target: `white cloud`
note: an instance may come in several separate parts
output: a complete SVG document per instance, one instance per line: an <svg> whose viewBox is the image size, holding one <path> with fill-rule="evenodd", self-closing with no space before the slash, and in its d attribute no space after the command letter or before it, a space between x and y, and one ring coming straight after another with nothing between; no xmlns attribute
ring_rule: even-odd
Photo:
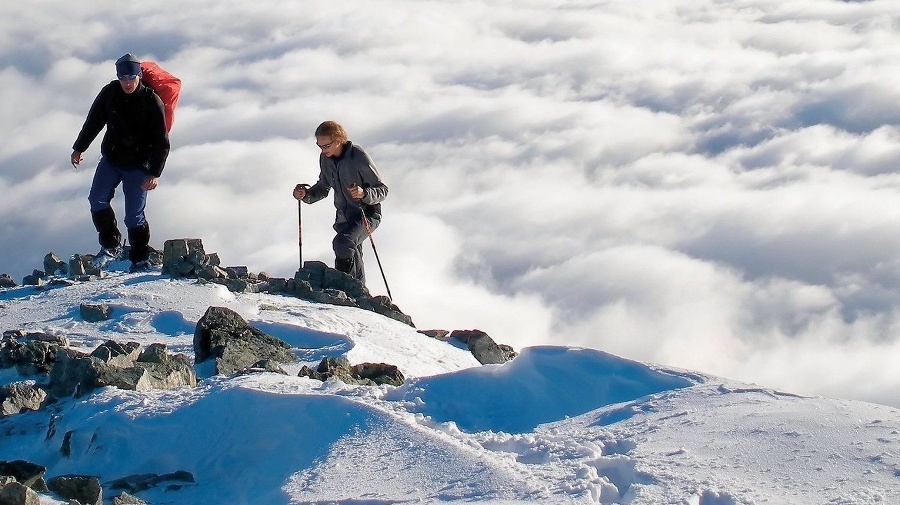
<svg viewBox="0 0 900 505"><path fill-rule="evenodd" d="M376 241L396 302L423 327L479 328L514 346L540 342L588 345L627 355L813 392L896 402L862 379L891 391L900 381L887 364L897 351L899 222L900 152L897 17L891 2L695 2L502 2L358 1L311 8L287 8L270 0L250 2L170 2L82 7L59 1L0 6L0 211L0 267L19 278L39 266L44 253L90 253L97 247L85 199L99 148L98 138L79 172L67 165L72 142L98 89L114 77L112 62L126 51L159 61L184 80L169 163L147 209L157 247L166 238L197 236L226 262L289 277L297 266L296 203L289 195L294 183L315 181L318 155L311 134L322 119L337 119L374 158L391 190ZM332 205L326 200L304 208L304 258L330 262ZM376 262L367 254L369 286L383 292ZM842 365L842 370L823 382L815 371Z"/></svg>

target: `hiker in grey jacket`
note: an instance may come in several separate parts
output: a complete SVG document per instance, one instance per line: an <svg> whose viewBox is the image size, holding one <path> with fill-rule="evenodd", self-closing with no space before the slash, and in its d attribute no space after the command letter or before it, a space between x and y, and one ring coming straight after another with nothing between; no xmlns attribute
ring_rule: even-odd
<svg viewBox="0 0 900 505"><path fill-rule="evenodd" d="M371 230L375 230L381 222L381 203L387 195L389 189L382 181L374 162L364 150L350 141L344 128L334 121L325 121L319 125L315 132L316 143L321 151L319 159L320 173L318 181L311 186L299 183L292 192L295 198L309 204L324 199L333 189L336 214L334 226L336 233L333 243L336 269L349 274L365 285L365 276L362 251L367 232L364 220L368 220Z"/></svg>

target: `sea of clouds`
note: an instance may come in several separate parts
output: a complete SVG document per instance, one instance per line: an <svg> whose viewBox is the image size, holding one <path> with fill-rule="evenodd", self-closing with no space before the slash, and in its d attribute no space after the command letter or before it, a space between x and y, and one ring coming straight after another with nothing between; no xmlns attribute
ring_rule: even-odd
<svg viewBox="0 0 900 505"><path fill-rule="evenodd" d="M899 406L900 310L900 11L893 0L851 2L834 0L504 1L357 0L326 5L265 0L128 3L45 0L0 5L0 270L21 279L51 250L62 256L98 249L85 200L101 142L97 138L77 171L68 162L73 142L98 89L115 77L113 61L126 52L157 61L184 80L168 164L147 208L155 247L167 238L198 237L227 263L291 277L298 263L297 204L290 194L295 183L316 181L318 152L312 133L321 120L336 119L374 159L390 189L375 242L394 300L421 328L480 329L516 347L541 343L593 347L621 355L807 393L867 400ZM303 208L303 258L330 262L333 208L327 200ZM377 264L367 245L368 286L378 295L386 292Z"/></svg>

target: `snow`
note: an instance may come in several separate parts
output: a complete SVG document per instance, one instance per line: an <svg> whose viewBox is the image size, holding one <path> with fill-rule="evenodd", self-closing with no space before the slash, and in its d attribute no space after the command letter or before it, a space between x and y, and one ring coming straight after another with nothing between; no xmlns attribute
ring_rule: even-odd
<svg viewBox="0 0 900 505"><path fill-rule="evenodd" d="M686 370L633 361L594 349L559 346L527 347L509 364L481 366L462 346L433 339L404 324L364 310L320 304L278 295L232 293L218 285L170 279L157 273L126 274L120 264L105 279L46 289L22 287L0 292L0 328L46 332L67 337L72 345L87 351L108 339L165 344L171 352L192 354L193 327L209 306L225 306L238 312L254 326L289 343L298 359L286 375L267 373L229 377L210 375L209 367L198 366L199 387L141 393L105 387L84 398L63 400L45 410L0 418L0 460L25 459L48 467L47 477L65 474L96 475L102 480L107 501L117 493L107 485L115 479L135 474L189 472L196 482L171 481L135 494L150 503L194 504L405 503L463 502L729 505L736 504L900 504L900 412L892 407L847 400L802 396ZM364 387L295 376L301 365L314 365L325 356L345 356L352 362L383 362L397 365L408 379L403 386ZM83 302L111 304L113 318L100 324L81 321L77 307ZM1 370L0 383L27 380L11 370ZM59 450L68 432L71 450L67 457ZM44 505L64 502L42 495Z"/></svg>

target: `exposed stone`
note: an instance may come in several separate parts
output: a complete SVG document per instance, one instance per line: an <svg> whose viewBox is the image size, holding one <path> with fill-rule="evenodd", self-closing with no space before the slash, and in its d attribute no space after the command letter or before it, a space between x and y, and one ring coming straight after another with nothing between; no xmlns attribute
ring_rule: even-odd
<svg viewBox="0 0 900 505"><path fill-rule="evenodd" d="M147 505L147 502L126 492L123 491L119 496L113 497L112 502L113 505Z"/></svg>
<svg viewBox="0 0 900 505"><path fill-rule="evenodd" d="M58 256L51 252L44 257L43 263L44 269L48 275L64 275L68 274L68 264L60 259Z"/></svg>
<svg viewBox="0 0 900 505"><path fill-rule="evenodd" d="M186 386L195 387L197 383L196 371L190 362L189 358L182 354L171 355L165 352L165 346L161 344L151 344L134 365L147 371L150 384L153 389L171 389Z"/></svg>
<svg viewBox="0 0 900 505"><path fill-rule="evenodd" d="M256 363L238 373L243 374L269 372L282 374L285 375L289 375L278 362L268 359Z"/></svg>
<svg viewBox="0 0 900 505"><path fill-rule="evenodd" d="M168 489L176 489L185 484L195 484L196 480L190 472L180 470L178 471L161 475L153 473L132 475L116 479L109 483L110 489L117 490L124 490L132 494L152 488L166 482L175 482L167 486Z"/></svg>
<svg viewBox="0 0 900 505"><path fill-rule="evenodd" d="M346 383L356 383L350 372L351 366L348 359L344 357L325 357L320 362L317 368L314 370L304 365L299 372L297 376L304 377L309 377L317 380L324 381L332 377L336 377Z"/></svg>
<svg viewBox="0 0 900 505"><path fill-rule="evenodd" d="M502 348L488 335L484 331L477 330L454 330L450 335L450 337L466 344L469 350L478 361L482 364L501 364L506 362L515 357L516 354L509 345Z"/></svg>
<svg viewBox="0 0 900 505"><path fill-rule="evenodd" d="M24 485L17 482L13 482L0 487L0 504L7 505L40 505L40 497L38 493Z"/></svg>
<svg viewBox="0 0 900 505"><path fill-rule="evenodd" d="M216 373L229 375L267 359L271 359L280 363L290 363L296 360L290 352L290 346L282 341L248 325L242 317L232 310L224 307L209 307L203 317L198 321L194 336L194 355L195 363L199 364L210 358L215 358Z"/></svg>
<svg viewBox="0 0 900 505"><path fill-rule="evenodd" d="M71 349L60 349L56 356L56 360L50 374L49 393L55 398L63 398L74 395L79 396L87 390L93 389L96 383L97 373L92 364L90 357Z"/></svg>
<svg viewBox="0 0 900 505"><path fill-rule="evenodd" d="M383 363L361 363L351 367L351 374L359 380L368 380L378 385L389 384L387 385L399 386L403 384L405 380L404 376L397 366Z"/></svg>
<svg viewBox="0 0 900 505"><path fill-rule="evenodd" d="M418 330L417 332L438 340L446 342L450 340L449 334L451 333L447 330L439 329L433 329L429 330Z"/></svg>
<svg viewBox="0 0 900 505"><path fill-rule="evenodd" d="M92 304L82 303L80 306L80 314L83 320L87 322L101 322L109 319L111 315L111 307L106 304Z"/></svg>
<svg viewBox="0 0 900 505"><path fill-rule="evenodd" d="M28 275L23 278L22 284L28 286L36 286L40 287L44 285L46 281L47 274L43 271L35 269L31 275Z"/></svg>
<svg viewBox="0 0 900 505"><path fill-rule="evenodd" d="M96 348L90 355L112 366L119 367L131 367L141 354L141 346L136 342L130 342L123 344L113 340L108 340Z"/></svg>
<svg viewBox="0 0 900 505"><path fill-rule="evenodd" d="M39 492L45 492L48 490L44 477L46 471L46 467L24 460L15 460L11 461L0 461L0 475L9 476L13 477L17 482L29 488Z"/></svg>
<svg viewBox="0 0 900 505"><path fill-rule="evenodd" d="M113 386L122 389L140 391L155 389L168 389L185 386L196 386L196 372L186 356L180 355L171 356L165 353L163 344L155 344L147 351L143 352L137 343L129 343L123 346L113 341L108 341L102 345L89 356L70 349L64 349L57 353L57 360L50 373L49 393L55 398L62 398L73 395L79 397L98 387ZM142 361L143 357L150 361Z"/></svg>
<svg viewBox="0 0 900 505"><path fill-rule="evenodd" d="M5 274L0 274L0 288L13 288L19 286L9 275L4 273Z"/></svg>
<svg viewBox="0 0 900 505"><path fill-rule="evenodd" d="M47 483L50 490L57 495L67 500L74 499L83 505L102 505L102 489L98 477L77 475L63 475L49 479Z"/></svg>
<svg viewBox="0 0 900 505"><path fill-rule="evenodd" d="M47 373L52 367L59 347L69 345L67 338L37 332L27 333L20 330L5 331L0 342L0 368L6 368L15 367L21 375L26 376L42 373Z"/></svg>
<svg viewBox="0 0 900 505"><path fill-rule="evenodd" d="M71 278L77 278L86 275L87 268L90 266L86 258L84 258L80 255L76 254L69 258L68 268Z"/></svg>
<svg viewBox="0 0 900 505"><path fill-rule="evenodd" d="M363 363L351 366L346 357L327 357L323 359L315 370L303 365L297 376L306 377L324 381L334 377L347 384L362 385L375 385L388 384L396 386L402 385L405 379L403 375L396 366L382 363Z"/></svg>
<svg viewBox="0 0 900 505"><path fill-rule="evenodd" d="M169 275L173 278L194 276L206 266L213 264L204 250L201 239L190 239L175 239L165 241L161 260L162 266L162 273ZM218 264L217 257L215 264Z"/></svg>
<svg viewBox="0 0 900 505"><path fill-rule="evenodd" d="M25 382L16 382L0 386L0 417L3 417L20 413L24 410L38 411L48 402L48 395L45 389L37 385Z"/></svg>

